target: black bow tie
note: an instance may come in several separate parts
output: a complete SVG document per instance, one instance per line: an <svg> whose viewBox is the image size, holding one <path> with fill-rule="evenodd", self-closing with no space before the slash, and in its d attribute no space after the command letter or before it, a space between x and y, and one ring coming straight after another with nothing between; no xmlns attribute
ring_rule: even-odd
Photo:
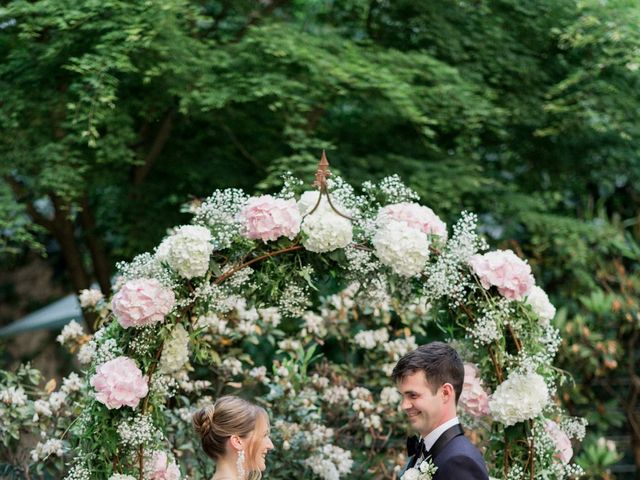
<svg viewBox="0 0 640 480"><path fill-rule="evenodd" d="M419 456L427 457L427 451L425 447L424 440L417 436L407 437L407 452L409 456L414 456L416 460Z"/></svg>

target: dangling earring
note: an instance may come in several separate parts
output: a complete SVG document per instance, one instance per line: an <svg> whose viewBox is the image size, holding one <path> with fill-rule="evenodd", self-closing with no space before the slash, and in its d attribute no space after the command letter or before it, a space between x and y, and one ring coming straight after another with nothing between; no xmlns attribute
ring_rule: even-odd
<svg viewBox="0 0 640 480"><path fill-rule="evenodd" d="M241 480L245 480L245 472L244 468L245 460L245 455L244 450L240 450L238 453L236 464L238 478Z"/></svg>

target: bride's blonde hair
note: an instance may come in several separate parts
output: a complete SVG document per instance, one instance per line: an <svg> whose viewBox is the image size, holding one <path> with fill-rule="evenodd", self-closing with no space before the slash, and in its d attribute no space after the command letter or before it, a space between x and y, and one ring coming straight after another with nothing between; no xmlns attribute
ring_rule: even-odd
<svg viewBox="0 0 640 480"><path fill-rule="evenodd" d="M261 478L261 473L257 466L257 444L262 432L256 432L259 419L263 419L268 429L268 415L264 409L244 399L234 396L223 396L212 405L208 405L196 412L193 416L193 423L196 431L201 438L202 447L206 454L215 460L221 458L226 453L225 448L227 440L233 435L248 439L248 444L245 450L247 467L249 472L248 478L252 480Z"/></svg>

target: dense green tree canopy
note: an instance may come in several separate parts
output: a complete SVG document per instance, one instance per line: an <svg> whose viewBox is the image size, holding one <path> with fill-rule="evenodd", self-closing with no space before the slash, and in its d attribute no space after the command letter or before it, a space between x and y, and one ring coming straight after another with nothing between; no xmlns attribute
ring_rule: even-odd
<svg viewBox="0 0 640 480"><path fill-rule="evenodd" d="M321 148L326 148L335 171L358 182L397 172L444 219L465 208L478 212L492 242L524 250L571 323L587 307L574 298L605 288L602 276L615 258L632 274L637 271L640 168L640 84L640 6L633 0L596 1L517 0L441 1L322 0L310 1L125 1L11 0L0 8L0 245L2 258L54 238L61 249L73 289L85 288L96 278L107 292L113 263L155 246L167 227L181 222L176 206L227 185L268 191L277 185L285 169L310 179ZM635 413L635 434L636 462L640 464L640 420ZM616 340L628 344L638 326ZM585 392L585 405L594 399L592 390Z"/></svg>

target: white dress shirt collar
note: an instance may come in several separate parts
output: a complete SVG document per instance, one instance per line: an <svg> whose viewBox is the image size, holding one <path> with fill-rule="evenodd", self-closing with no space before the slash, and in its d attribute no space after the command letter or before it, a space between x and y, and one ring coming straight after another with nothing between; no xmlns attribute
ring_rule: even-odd
<svg viewBox="0 0 640 480"><path fill-rule="evenodd" d="M444 423L436 428L425 437L423 438L426 450L431 450L431 449L439 437L447 430L451 427L460 423L458 417L454 417L454 418Z"/></svg>

